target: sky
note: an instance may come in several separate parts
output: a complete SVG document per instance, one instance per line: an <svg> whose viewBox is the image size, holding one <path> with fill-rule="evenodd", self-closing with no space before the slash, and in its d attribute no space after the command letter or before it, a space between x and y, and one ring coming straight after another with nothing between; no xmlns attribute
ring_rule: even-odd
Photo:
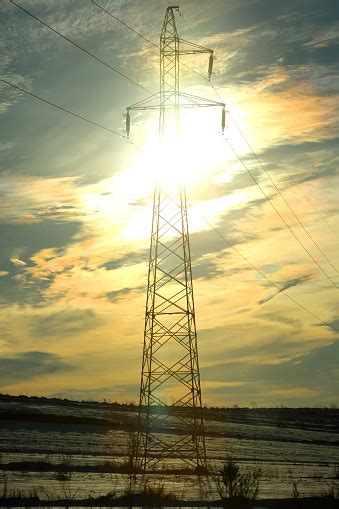
<svg viewBox="0 0 339 509"><path fill-rule="evenodd" d="M337 404L339 391L338 206L339 178L338 174L339 6L337 0L182 0L177 20L179 36L214 50L213 88L207 80L208 55L187 56L181 70L181 90L227 104L225 137L221 136L219 109L199 110L183 115L184 148L179 152L187 186L192 262L203 402L208 406L312 406ZM0 83L0 235L0 389L1 393L118 401L138 402L154 176L163 162L156 152L157 119L155 114L131 112L131 144L124 138L125 108L159 90L159 51L87 0L17 0L20 5L140 85L136 85L76 48L6 0L0 1L1 78L119 133L121 137L54 108L7 85ZM145 0L102 0L100 4L140 33L157 43L168 3Z"/></svg>

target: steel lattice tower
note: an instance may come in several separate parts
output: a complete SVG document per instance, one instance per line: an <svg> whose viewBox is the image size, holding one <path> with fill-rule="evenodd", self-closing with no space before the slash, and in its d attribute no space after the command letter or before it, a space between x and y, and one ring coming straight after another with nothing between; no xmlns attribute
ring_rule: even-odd
<svg viewBox="0 0 339 509"><path fill-rule="evenodd" d="M136 460L136 470L145 472L166 461L167 466L174 460L173 467L178 461L201 472L206 471L206 456L196 328L187 211L186 192L183 186L170 193L158 183L155 188L154 197L146 306L140 394ZM210 53L209 76L212 71L213 51L178 38L174 12L179 9L175 6L167 8L160 39L160 92L128 108L126 119L127 135L130 129L130 110L159 109L159 131L161 138L169 132L165 120L168 113L174 117L174 129L178 134L180 108L223 106L222 123L223 130L225 115L224 104L179 92L179 56L185 54Z"/></svg>

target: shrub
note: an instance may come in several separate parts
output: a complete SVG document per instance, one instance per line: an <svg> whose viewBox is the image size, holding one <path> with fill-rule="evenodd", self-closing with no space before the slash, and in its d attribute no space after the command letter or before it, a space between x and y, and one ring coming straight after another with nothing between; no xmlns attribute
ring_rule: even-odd
<svg viewBox="0 0 339 509"><path fill-rule="evenodd" d="M228 498L241 498L251 500L256 500L259 494L260 482L262 475L261 469L257 468L248 469L243 472L233 457L229 456L221 469L217 471L215 478L216 480L216 485L219 496L224 500Z"/></svg>

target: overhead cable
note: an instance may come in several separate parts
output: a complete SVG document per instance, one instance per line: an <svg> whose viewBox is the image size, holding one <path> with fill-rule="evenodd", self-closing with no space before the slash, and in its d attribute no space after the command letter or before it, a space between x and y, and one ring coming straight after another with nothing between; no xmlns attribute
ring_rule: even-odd
<svg viewBox="0 0 339 509"><path fill-rule="evenodd" d="M303 224L295 212L292 207L287 201L267 171L264 167L261 161L250 144L233 117L228 110L228 115L233 121L236 128L250 150L250 151L274 186L279 194L294 216L302 228L313 243L332 268L338 273L338 271L331 261L324 252ZM217 89L211 80L207 79L203 76L202 76L205 81L210 85L220 101L223 101ZM331 230L335 233L329 224L326 219L316 208L312 203L310 199L305 195L306 198L314 209L319 215L326 223ZM291 178L295 181L291 174L288 172ZM195 38L195 36L190 28L189 29ZM181 14L182 18L184 16Z"/></svg>
<svg viewBox="0 0 339 509"><path fill-rule="evenodd" d="M272 183L283 200L291 211L293 215L307 235L323 256L333 269L338 273L338 271L318 244L313 238L309 232L303 224L291 206L287 201L263 165L237 124L232 115L228 112L240 134L248 146L250 150ZM159 46L129 25L120 19L112 13L99 4L95 0L91 0L91 2L118 22L123 26L128 29L153 46L159 49ZM189 69L198 74L210 85L218 97L221 102L222 99L216 88L212 82L200 73L187 65L183 64Z"/></svg>
<svg viewBox="0 0 339 509"><path fill-rule="evenodd" d="M106 13L111 17L120 23L120 24L128 29L150 44L154 47L159 48L159 46L155 43L137 31L129 25L118 18L109 11L99 4L94 0L90 1L100 9Z"/></svg>
<svg viewBox="0 0 339 509"><path fill-rule="evenodd" d="M322 213L315 205L309 197L304 191L299 190L299 192L308 202L314 210L319 216L327 225L331 232L337 236L337 232L333 229L332 225L327 221L327 219ZM288 170L286 166L284 166L285 169L290 178L291 178L296 185L300 184L299 183L294 177L292 173Z"/></svg>
<svg viewBox="0 0 339 509"><path fill-rule="evenodd" d="M21 6L13 0L10 0L12 4L43 25L52 31L71 44L76 47L89 56L124 78L136 86L148 92L150 92L148 89L125 74L109 64L86 49L81 46L80 45L51 26Z"/></svg>
<svg viewBox="0 0 339 509"><path fill-rule="evenodd" d="M256 159L262 168L263 170L279 193L286 204L291 210L293 214L300 223L302 227L308 235L317 246L319 250L328 262L337 273L338 271L336 268L328 258L321 248L316 243L309 233L301 223L299 219L289 203L286 200L270 176L266 169L265 170L261 161L248 141L246 137L238 125L232 114L227 110L228 115L232 120L236 128L250 150L252 154ZM305 193L302 193L322 220L324 220L333 233L337 234L336 233L326 219L314 205ZM215 86L212 82L207 80L209 84L212 88L220 101L223 101L218 91ZM296 181L292 174L287 170L286 166L284 166L286 171L292 180L296 183Z"/></svg>
<svg viewBox="0 0 339 509"><path fill-rule="evenodd" d="M0 79L1 82L37 99L66 113L86 122L109 132L122 138L126 141L128 141L125 136L118 132L86 118L59 105L40 96L22 88L4 79Z"/></svg>
<svg viewBox="0 0 339 509"><path fill-rule="evenodd" d="M257 186L260 190L270 205L280 218L290 232L300 245L313 261L324 275L336 289L338 286L321 266L316 259L299 238L291 227L274 204L272 200L248 167L235 149L229 141L225 139L228 144L246 171Z"/></svg>
<svg viewBox="0 0 339 509"><path fill-rule="evenodd" d="M200 215L201 219L208 225L210 229L214 231L226 244L229 247L241 258L254 270L269 283L269 284L277 289L279 294L283 294L293 303L310 316L318 321L322 325L328 327L332 327L329 323L325 321L294 298L283 288L277 283L273 280L268 277L264 272L253 263L237 248L215 227L207 220L204 216ZM190 208L192 208L192 204L189 202L187 202Z"/></svg>
<svg viewBox="0 0 339 509"><path fill-rule="evenodd" d="M233 245L229 243L225 237L217 230L204 218L203 218L206 223L232 248L255 270L271 284L277 288L281 294L282 293L299 307L322 324L328 326L328 324L289 295L286 291L282 289L264 273L259 269L252 264L247 258L242 255L240 251L236 249ZM134 33L154 47L159 48L159 46L129 25L121 20L116 16L106 9L100 5L94 0L91 0L91 2L111 17L117 21L122 25ZM211 86L218 97L220 101L222 101L221 97L213 83L200 73L187 65L183 64L187 68L199 75Z"/></svg>
<svg viewBox="0 0 339 509"><path fill-rule="evenodd" d="M204 218L203 218L210 228L216 232L218 236L222 238L231 248L235 250L240 257L263 277L272 285L276 287L280 294L282 293L304 311L324 325L329 326L329 324L325 322L311 311L297 301L251 262L236 248L215 228ZM13 0L10 2L30 16L85 53L135 85L149 92L147 89L107 63L70 39L22 7ZM118 136L128 141L123 135L111 129L101 125L54 103L5 80L1 79L2 82L35 98L75 117ZM90 1L119 22L155 47L159 47L157 45L125 23L120 20L93 0ZM220 99L220 96L212 83L199 72L186 65L186 67L203 77L212 87ZM309 253L312 258L332 284L336 286L334 282L329 277L318 264L311 254ZM286 224L300 244L300 240L296 236L287 223ZM242 160L240 161L244 164ZM260 186L261 185L256 182Z"/></svg>
<svg viewBox="0 0 339 509"><path fill-rule="evenodd" d="M312 236L294 211L292 207L286 199L268 172L244 135L236 123L232 115L229 112L229 115L232 119L240 135L245 142L265 174L268 178L288 208L303 230L325 259L334 270L334 271L338 273L338 271L318 244L313 238Z"/></svg>
<svg viewBox="0 0 339 509"><path fill-rule="evenodd" d="M301 309L317 320L320 324L329 327L331 325L323 320L317 315L304 306L290 295L274 281L267 276L261 269L256 266L245 256L232 244L223 236L206 218L202 217L202 218L211 229L231 248L250 266L257 272L267 281L272 285L277 288L278 292L283 294L291 301L295 304Z"/></svg>
<svg viewBox="0 0 339 509"><path fill-rule="evenodd" d="M123 26L147 42L154 47L160 50L160 46L148 38L120 19L115 15L99 4L94 0L91 0L91 2L104 12L114 19ZM201 73L183 62L181 62L181 65L190 70L204 79L208 82L210 81ZM180 10L179 13L181 15Z"/></svg>

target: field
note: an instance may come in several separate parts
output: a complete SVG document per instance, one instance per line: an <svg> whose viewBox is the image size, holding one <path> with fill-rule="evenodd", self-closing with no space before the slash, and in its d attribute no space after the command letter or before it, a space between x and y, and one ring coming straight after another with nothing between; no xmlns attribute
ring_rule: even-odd
<svg viewBox="0 0 339 509"><path fill-rule="evenodd" d="M0 396L0 406L1 496L10 494L25 495L34 494L47 501L60 498L76 499L95 498L111 493L112 498L128 493L132 488L131 484L140 485L145 481L139 476L135 482L128 473L130 449L129 443L137 421L137 410L135 406L129 405L89 402L75 402L53 399ZM232 455L245 472L258 467L262 472L259 498L264 499L300 498L329 495L338 496L339 472L339 411L335 409L239 408L222 409L211 408L205 410L206 445L209 464L213 470L220 468L227 456ZM174 494L179 500L218 500L218 495L212 475L207 481L184 471L179 472L180 465L172 458L160 470L147 478L148 485L154 489ZM165 433L174 438L175 420L173 415L172 424Z"/></svg>

